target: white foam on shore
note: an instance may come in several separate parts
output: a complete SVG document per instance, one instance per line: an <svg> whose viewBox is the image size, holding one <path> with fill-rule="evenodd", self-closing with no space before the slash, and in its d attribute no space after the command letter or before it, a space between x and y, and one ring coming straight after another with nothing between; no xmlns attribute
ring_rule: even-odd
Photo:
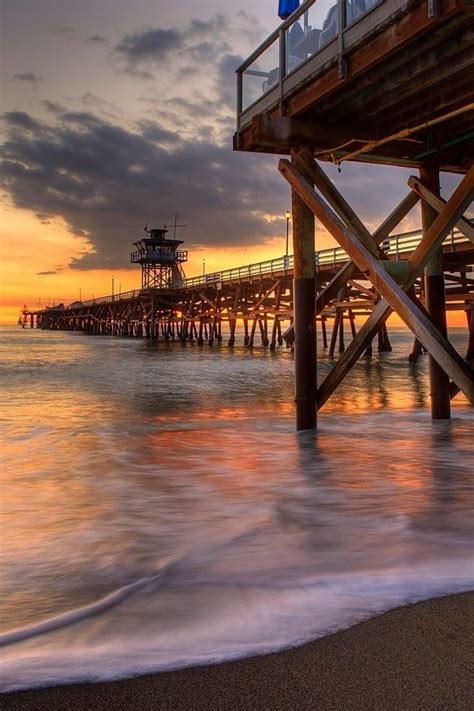
<svg viewBox="0 0 474 711"><path fill-rule="evenodd" d="M0 634L0 647L5 647L37 636L44 635L86 620L103 613L121 603L131 596L163 576L165 569L151 576L122 587L114 591L93 603L57 615L35 624L25 626Z"/></svg>
<svg viewBox="0 0 474 711"><path fill-rule="evenodd" d="M0 667L1 677L0 690L4 692L34 687L132 677L143 674L225 661L272 652L297 645L349 627L368 618L399 606L430 598L473 590L474 576L467 559L459 559L380 572L325 575L318 578L304 575L293 581L285 580L279 589L250 578L239 585L219 585L219 581L194 585L185 580L163 587L149 584L159 582L160 574L127 586L96 603L93 619L89 614L72 627L43 630L49 634L20 642L5 649Z"/></svg>

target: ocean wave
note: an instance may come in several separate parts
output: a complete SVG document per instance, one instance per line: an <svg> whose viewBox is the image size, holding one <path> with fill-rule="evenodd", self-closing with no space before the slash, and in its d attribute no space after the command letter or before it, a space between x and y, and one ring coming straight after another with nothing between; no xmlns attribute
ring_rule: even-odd
<svg viewBox="0 0 474 711"><path fill-rule="evenodd" d="M165 575L171 565L165 565L160 571L149 577L142 578L132 583L117 589L97 601L49 618L42 621L0 634L0 647L7 646L61 629L101 614L120 604L129 597L142 590L149 585L156 582Z"/></svg>

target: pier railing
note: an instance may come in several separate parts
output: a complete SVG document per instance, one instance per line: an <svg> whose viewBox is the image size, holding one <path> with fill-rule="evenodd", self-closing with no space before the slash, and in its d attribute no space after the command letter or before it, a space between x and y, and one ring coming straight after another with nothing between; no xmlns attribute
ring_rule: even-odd
<svg viewBox="0 0 474 711"><path fill-rule="evenodd" d="M184 279L180 288L185 289L222 284L262 276L280 276L285 273L291 274L293 270L293 254L274 259L216 272ZM420 230L394 235L385 239L381 246L386 255L395 259L401 259L405 255L414 251L421 240L422 234ZM346 252L340 246L315 252L315 259L316 269L327 266L336 265L348 260ZM98 304L114 303L121 300L127 300L138 298L143 292L139 289L82 302L83 307ZM443 243L445 249L454 251L457 244L470 242L459 230L454 228Z"/></svg>
<svg viewBox="0 0 474 711"><path fill-rule="evenodd" d="M237 130L250 122L253 116L268 110L279 102L304 80L320 71L330 63L337 63L339 78L346 78L345 56L348 50L359 43L376 28L393 20L396 15L406 9L405 0L334 0L332 5L314 0L305 0L295 12L276 29L268 37L237 69Z"/></svg>
<svg viewBox="0 0 474 711"><path fill-rule="evenodd" d="M293 254L274 259L200 276L192 277L184 280L183 287L188 288L218 283L224 283L253 277L279 275L286 272L291 273L293 269ZM382 248L386 255L398 259L404 254L412 252L421 241L421 231L417 230L387 238L383 243ZM315 264L316 268L337 264L348 260L348 256L342 248L337 247L315 252ZM445 246L454 248L456 244L468 242L468 239L457 230L453 230L444 242Z"/></svg>

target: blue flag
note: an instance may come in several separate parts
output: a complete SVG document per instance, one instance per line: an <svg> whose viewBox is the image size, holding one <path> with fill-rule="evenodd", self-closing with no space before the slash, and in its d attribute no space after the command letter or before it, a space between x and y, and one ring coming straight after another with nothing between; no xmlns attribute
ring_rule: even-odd
<svg viewBox="0 0 474 711"><path fill-rule="evenodd" d="M299 0L279 0L279 8L278 13L280 18L283 20L287 19L299 6Z"/></svg>

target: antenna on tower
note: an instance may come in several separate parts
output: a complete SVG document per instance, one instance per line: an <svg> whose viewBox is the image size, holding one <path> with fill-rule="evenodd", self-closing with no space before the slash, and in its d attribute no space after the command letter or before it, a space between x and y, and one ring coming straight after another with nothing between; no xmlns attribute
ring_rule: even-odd
<svg viewBox="0 0 474 711"><path fill-rule="evenodd" d="M177 224L178 219L178 215L179 214L175 213L174 220L174 222L172 226L173 228L173 235L174 239L178 239L181 240L185 229L186 225L181 224ZM171 227L171 225L164 224L164 229L167 229ZM177 235L177 229L181 227L181 231L179 235L178 237Z"/></svg>

